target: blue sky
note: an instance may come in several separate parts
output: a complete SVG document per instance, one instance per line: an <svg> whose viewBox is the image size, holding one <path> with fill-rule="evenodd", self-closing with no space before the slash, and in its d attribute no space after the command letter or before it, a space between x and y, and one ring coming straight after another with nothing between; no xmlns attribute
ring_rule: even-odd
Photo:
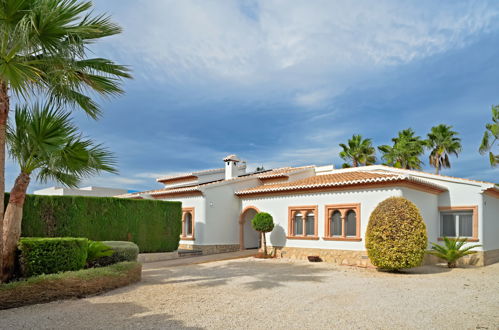
<svg viewBox="0 0 499 330"><path fill-rule="evenodd" d="M411 126L423 138L432 126L443 123L453 126L462 139L463 152L443 174L498 182L499 170L490 167L486 158L477 152L485 124L491 118L490 105L499 103L499 1L224 1L96 0L96 12L108 12L124 29L124 33L100 42L92 48L96 56L107 57L133 68L134 80L125 83L126 95L116 99L103 101L104 117L96 122L78 113L75 118L85 134L103 143L117 154L121 175L106 175L86 180L82 183L141 190L157 188L156 176L223 166L222 157L235 152L253 168L262 164L265 168L309 164L342 166L338 145L356 133L372 138L375 145L387 144L398 131ZM6 171L12 182L17 170L11 163ZM424 155L425 169L433 172ZM31 190L47 185L33 184Z"/></svg>

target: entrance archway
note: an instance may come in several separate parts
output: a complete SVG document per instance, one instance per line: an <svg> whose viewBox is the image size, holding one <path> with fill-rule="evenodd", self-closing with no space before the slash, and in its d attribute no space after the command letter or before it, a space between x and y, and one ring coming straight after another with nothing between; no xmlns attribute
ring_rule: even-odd
<svg viewBox="0 0 499 330"><path fill-rule="evenodd" d="M251 221L256 214L260 212L257 207L249 206L242 211L239 221L240 227L240 250L259 248L260 246L260 233L256 231L252 228Z"/></svg>

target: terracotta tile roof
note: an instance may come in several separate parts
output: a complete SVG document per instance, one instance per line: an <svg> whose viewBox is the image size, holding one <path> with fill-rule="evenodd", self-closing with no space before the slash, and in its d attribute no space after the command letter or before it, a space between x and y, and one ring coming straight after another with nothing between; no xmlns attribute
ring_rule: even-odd
<svg viewBox="0 0 499 330"><path fill-rule="evenodd" d="M263 185L256 187L243 190L236 192L237 195L243 195L270 192L274 192L321 188L362 184L371 183L378 183L400 181L409 181L427 186L437 190L445 191L446 188L417 179L409 176L396 174L389 174L376 172L358 171L353 172L347 172L322 175L318 175L291 182Z"/></svg>
<svg viewBox="0 0 499 330"><path fill-rule="evenodd" d="M275 169L265 172L259 174L257 173L255 174L258 178L263 179L281 177L286 177L293 172L294 172L307 168L311 168L314 166L305 166L301 167L286 167Z"/></svg>
<svg viewBox="0 0 499 330"><path fill-rule="evenodd" d="M212 169L197 171L188 173L184 173L173 175L161 177L156 180L158 182L181 179L182 178L186 178L195 177L198 175L200 175L212 172L220 172L224 170L224 168L215 168L217 169Z"/></svg>
<svg viewBox="0 0 499 330"><path fill-rule="evenodd" d="M205 184L200 184L202 185L194 185L186 186L175 188L171 188L151 190L140 192L134 193L130 193L116 196L114 197L123 198L141 198L141 195L147 195L154 196L158 195L179 194L193 192L193 193L200 192L202 192L198 189Z"/></svg>

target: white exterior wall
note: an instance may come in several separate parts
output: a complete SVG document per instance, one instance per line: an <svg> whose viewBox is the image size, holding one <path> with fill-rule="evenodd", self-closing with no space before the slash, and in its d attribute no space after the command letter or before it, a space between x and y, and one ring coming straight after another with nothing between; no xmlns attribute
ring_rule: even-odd
<svg viewBox="0 0 499 330"><path fill-rule="evenodd" d="M404 187L402 190L402 196L406 198L412 202L417 206L424 221L426 225L428 238L428 248L432 247L431 246L430 242L437 242L440 232L440 217L438 207L439 195L437 195Z"/></svg>
<svg viewBox="0 0 499 330"><path fill-rule="evenodd" d="M203 227L204 235L205 239L201 242L196 242L196 244L209 245L239 244L239 219L242 209L242 202L234 193L239 190L250 188L260 184L258 178L250 178L252 179L231 182L227 184L215 185L205 190L206 202L206 217L208 220Z"/></svg>
<svg viewBox="0 0 499 330"><path fill-rule="evenodd" d="M112 197L123 194L127 193L127 189L122 189L102 187L88 187L78 188L56 187L52 187L34 191L34 195L41 195L64 196L78 196L101 197Z"/></svg>
<svg viewBox="0 0 499 330"><path fill-rule="evenodd" d="M164 199L160 200L173 201L177 201L182 203L182 208L186 208L190 207L194 208L194 234L195 240L180 240L180 244L192 245L193 244L204 244L200 243L205 239L204 229L206 222L206 217L205 200L204 196L195 196L191 197L187 197Z"/></svg>
<svg viewBox="0 0 499 330"><path fill-rule="evenodd" d="M492 250L499 249L499 199L485 194L483 197L483 238L480 242L483 246L483 250Z"/></svg>
<svg viewBox="0 0 499 330"><path fill-rule="evenodd" d="M298 195L270 196L263 198L246 198L242 200L242 208L249 206L257 207L260 211L270 213L273 217L276 226L272 232L267 234L267 240L271 245L292 247L307 248L337 249L342 250L365 250L365 234L370 214L379 203L387 198L395 196L402 196L402 192L401 188L392 187L383 188L356 190L347 190L339 192L315 193ZM325 205L336 204L354 204L361 203L361 216L360 220L361 228L361 236L362 240L360 242L350 241L326 241L322 239L325 233ZM287 239L288 233L288 206L308 206L311 205L318 205L318 232L319 240L309 240Z"/></svg>

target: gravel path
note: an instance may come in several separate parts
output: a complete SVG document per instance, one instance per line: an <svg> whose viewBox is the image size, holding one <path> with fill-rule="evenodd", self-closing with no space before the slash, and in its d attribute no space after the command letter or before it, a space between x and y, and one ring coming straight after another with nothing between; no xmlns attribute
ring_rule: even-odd
<svg viewBox="0 0 499 330"><path fill-rule="evenodd" d="M303 261L265 260L247 258L165 268L151 263L145 266L141 283L87 299L63 301L0 311L0 329L181 329L262 329L267 328L288 329L353 328L388 329L392 328L447 329L499 329L499 264L479 268L457 269L451 271L437 267L422 267L405 274L380 273L374 270L336 266L324 263L308 263Z"/></svg>

